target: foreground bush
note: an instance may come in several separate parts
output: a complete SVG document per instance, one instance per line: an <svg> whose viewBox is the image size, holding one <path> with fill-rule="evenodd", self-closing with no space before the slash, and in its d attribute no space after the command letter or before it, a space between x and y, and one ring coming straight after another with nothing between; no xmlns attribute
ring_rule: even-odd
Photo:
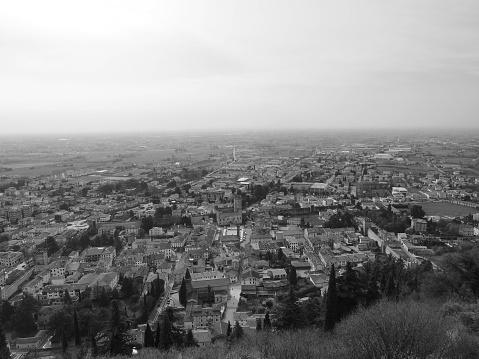
<svg viewBox="0 0 479 359"><path fill-rule="evenodd" d="M343 342L349 350L348 357L355 359L372 359L441 358L478 358L477 354L470 356L474 352L479 353L479 345L476 337L468 334L461 329L462 325L456 321L443 315L439 308L430 303L408 302L382 302L369 309L359 311L338 326L335 340Z"/></svg>
<svg viewBox="0 0 479 359"><path fill-rule="evenodd" d="M144 349L134 358L143 359L286 359L397 359L479 359L479 336L462 324L461 319L450 314L458 312L452 309L442 310L436 303L404 302L391 302L380 303L367 309L361 309L340 323L334 333L326 333L320 329L309 328L296 331L286 331L278 332L262 331L231 343L219 343L205 347L189 348L180 351L173 349L167 352L161 352L155 349Z"/></svg>

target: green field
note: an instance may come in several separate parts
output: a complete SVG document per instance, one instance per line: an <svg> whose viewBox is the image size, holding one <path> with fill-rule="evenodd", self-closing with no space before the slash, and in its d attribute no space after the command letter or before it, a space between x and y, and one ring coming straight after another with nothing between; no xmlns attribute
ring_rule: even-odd
<svg viewBox="0 0 479 359"><path fill-rule="evenodd" d="M477 209L450 203L448 202L428 202L420 204L425 212L427 216L441 216L458 217L479 212Z"/></svg>

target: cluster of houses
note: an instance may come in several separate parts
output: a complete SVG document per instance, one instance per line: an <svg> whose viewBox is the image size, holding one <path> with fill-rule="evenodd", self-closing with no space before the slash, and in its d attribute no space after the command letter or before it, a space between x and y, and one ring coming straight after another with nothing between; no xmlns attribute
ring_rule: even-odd
<svg viewBox="0 0 479 359"><path fill-rule="evenodd" d="M333 264L341 271L349 262L358 267L373 259L377 250L403 260L406 266L418 264L429 249L418 244L416 235L389 233L362 218L356 218L358 229L350 227L331 229L323 228L323 224L335 213L337 205L354 206L360 200L363 207L374 209L388 204L440 200L456 201L474 207L479 193L462 187L478 184L478 179L463 174L459 169L447 172L433 167L422 177L400 171L378 169L378 164L408 163L410 156L421 156L418 148L349 145L341 148L334 146L303 152L296 157L261 156L254 152L242 153L232 162L196 181L183 180L176 164L141 166L129 170L128 177L113 165L107 171L71 170L62 174L32 178L21 183L19 178L3 178L0 183L9 181L15 184L0 193L0 292L2 300L17 301L19 292L27 293L45 303L38 315L39 326L43 331L66 293L75 301L86 295L95 300L102 291L118 288L121 277L135 277L147 291L158 274L170 286L177 289L186 277L188 297L186 306L181 305L174 294L168 303L182 313L182 326L193 329L197 341L204 345L225 333L232 287L239 288L244 298L271 298L288 286L287 270L272 266L269 257L282 252L296 269L298 275L323 290L327 289L329 268ZM62 256L58 253L48 256L42 245L51 236L62 247L71 239L88 234L93 227L100 236L114 236L122 242L123 250L111 246L91 247ZM239 311L233 318L246 328L253 329L263 315ZM144 184L144 190L132 189L102 191L102 187L127 180L134 179ZM260 200L246 205L245 195L252 196L259 185L268 189ZM424 233L428 227L426 220L414 219L411 225L415 233ZM17 341L18 348L28 348L44 338L42 331L34 339ZM159 181L155 176L163 171L169 175L176 188ZM477 228L461 225L460 234L464 236L477 235ZM142 223L150 216L155 218L155 225L145 231ZM140 327L134 334L141 338L144 327Z"/></svg>

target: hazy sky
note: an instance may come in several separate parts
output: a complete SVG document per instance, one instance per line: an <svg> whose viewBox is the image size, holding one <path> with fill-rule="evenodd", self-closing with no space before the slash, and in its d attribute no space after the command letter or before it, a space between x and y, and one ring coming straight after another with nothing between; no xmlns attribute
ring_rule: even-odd
<svg viewBox="0 0 479 359"><path fill-rule="evenodd" d="M300 0L296 1L264 0L119 1L87 0L78 1L14 0L0 3L0 133L22 132L117 131L176 129L258 129L395 126L440 126L479 127L479 0Z"/></svg>

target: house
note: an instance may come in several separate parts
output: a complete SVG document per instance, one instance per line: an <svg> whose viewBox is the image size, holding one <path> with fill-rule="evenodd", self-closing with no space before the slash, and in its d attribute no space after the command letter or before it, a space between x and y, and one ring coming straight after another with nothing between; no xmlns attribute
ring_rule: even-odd
<svg viewBox="0 0 479 359"><path fill-rule="evenodd" d="M261 277L259 273L260 272L258 272L252 268L248 268L244 270L243 271L241 275L241 284L244 285L252 285L256 286L260 285Z"/></svg>
<svg viewBox="0 0 479 359"><path fill-rule="evenodd" d="M469 237L474 236L474 227L469 225L461 225L459 229L459 234L463 236Z"/></svg>
<svg viewBox="0 0 479 359"><path fill-rule="evenodd" d="M184 322L185 329L189 329L208 328L220 322L222 313L221 308L221 304L215 304L210 307L203 307L196 305L194 300L190 300L187 304L185 317Z"/></svg>
<svg viewBox="0 0 479 359"><path fill-rule="evenodd" d="M215 278L211 279L192 280L191 285L192 291L196 292L199 295L207 293L209 287L214 292L220 291L229 290L230 280L229 278Z"/></svg>
<svg viewBox="0 0 479 359"><path fill-rule="evenodd" d="M15 348L21 350L36 349L40 347L40 346L47 337L49 333L47 330L39 330L37 334L34 337L20 338L15 339Z"/></svg>
<svg viewBox="0 0 479 359"><path fill-rule="evenodd" d="M112 246L110 247L91 247L86 249L82 252L80 262L83 263L96 263L99 265L106 267L110 267L112 264L116 256L116 249Z"/></svg>
<svg viewBox="0 0 479 359"><path fill-rule="evenodd" d="M21 252L16 252L8 251L10 252L0 253L0 264L1 266L12 267L17 265L23 263L24 259L23 253Z"/></svg>
<svg viewBox="0 0 479 359"><path fill-rule="evenodd" d="M64 260L58 260L56 261L51 263L47 268L50 272L51 277L60 278L65 276L65 271L66 261Z"/></svg>
<svg viewBox="0 0 479 359"><path fill-rule="evenodd" d="M135 329L130 329L129 334L133 342L138 343L144 343L144 336L146 329L146 324L139 324L137 328Z"/></svg>
<svg viewBox="0 0 479 359"><path fill-rule="evenodd" d="M194 329L192 332L195 339L199 346L205 346L211 343L212 336L210 331L207 329Z"/></svg>
<svg viewBox="0 0 479 359"><path fill-rule="evenodd" d="M236 283L238 280L238 271L234 269L230 269L224 272L225 276L230 278L230 283Z"/></svg>
<svg viewBox="0 0 479 359"><path fill-rule="evenodd" d="M249 312L235 312L234 315L234 321L235 323L238 322L240 326L245 327L248 325L248 318L250 317L251 313Z"/></svg>
<svg viewBox="0 0 479 359"><path fill-rule="evenodd" d="M310 273L308 276L309 280L311 281L313 285L319 288L323 288L323 287L327 286L327 285L329 281L329 276L323 273Z"/></svg>
<svg viewBox="0 0 479 359"><path fill-rule="evenodd" d="M287 279L287 274L285 270L286 269L279 268L275 269L269 269L267 270L267 274L271 280L283 280Z"/></svg>
<svg viewBox="0 0 479 359"><path fill-rule="evenodd" d="M22 291L25 293L32 295L42 288L43 287L43 283L42 278L38 277L36 277L23 286Z"/></svg>
<svg viewBox="0 0 479 359"><path fill-rule="evenodd" d="M427 221L423 219L414 219L416 218L412 219L411 227L417 232L427 232Z"/></svg>

